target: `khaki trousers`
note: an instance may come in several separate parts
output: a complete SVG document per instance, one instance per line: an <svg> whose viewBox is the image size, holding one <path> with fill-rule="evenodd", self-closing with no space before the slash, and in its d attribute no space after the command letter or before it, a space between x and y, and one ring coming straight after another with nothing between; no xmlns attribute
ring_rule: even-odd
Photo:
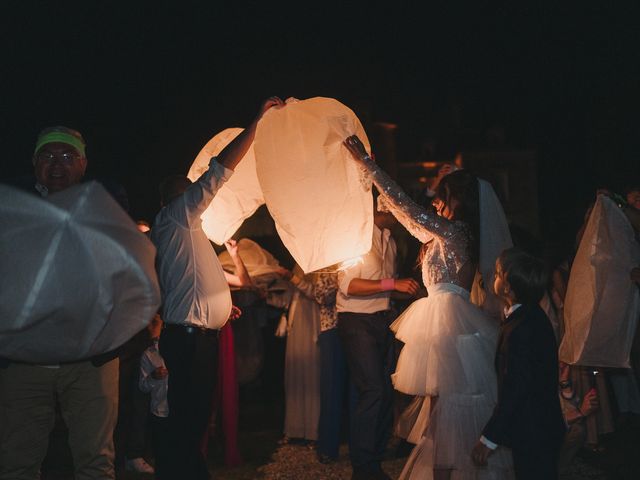
<svg viewBox="0 0 640 480"><path fill-rule="evenodd" d="M97 479L114 479L114 451L112 434L116 423L118 410L118 358L96 367L89 361L60 365L58 369L17 363L12 363L5 369L0 368L0 480L31 480L40 478L40 467L47 450L49 435L54 425L56 401L60 403L61 411L69 432L69 443L73 457L76 480Z"/></svg>

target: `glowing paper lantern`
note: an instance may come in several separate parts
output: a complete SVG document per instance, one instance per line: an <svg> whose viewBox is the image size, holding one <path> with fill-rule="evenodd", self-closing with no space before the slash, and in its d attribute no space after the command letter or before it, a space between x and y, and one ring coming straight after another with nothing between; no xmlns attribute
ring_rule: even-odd
<svg viewBox="0 0 640 480"><path fill-rule="evenodd" d="M110 351L121 345L148 324L160 305L160 293L154 266L155 248L145 235L138 231L135 224L99 183L89 182L52 195L48 199L0 185L0 319L0 356L19 361L47 364L79 360Z"/></svg>
<svg viewBox="0 0 640 480"><path fill-rule="evenodd" d="M305 273L326 267L367 253L371 247L373 220L373 206L370 183L363 181L359 168L342 142L348 135L358 135L369 151L368 139L360 122L350 109L333 99L319 97L300 101L290 98L284 108L268 110L259 122L254 143L257 174L268 209L275 221L277 230L284 244Z"/></svg>
<svg viewBox="0 0 640 480"><path fill-rule="evenodd" d="M640 264L640 247L635 240L634 231L626 216L609 197L600 195L589 218L572 267L564 306L565 332L559 351L560 359L567 363L590 366L628 368L630 352L640 312L640 295L636 286L629 278L631 268Z"/></svg>
<svg viewBox="0 0 640 480"><path fill-rule="evenodd" d="M209 239L219 245L223 244L227 240L235 233L245 219L252 215L258 207L264 203L261 189L256 174L255 158L252 146L236 168L233 175L220 189L209 206L201 216L203 230ZM208 168L210 159L220 153L243 129L239 128L230 128L224 130L213 137L201 150L194 161L187 175L189 179L193 181L200 177Z"/></svg>
<svg viewBox="0 0 640 480"><path fill-rule="evenodd" d="M238 253L247 270L248 274L252 277L257 277L262 275L278 273L281 269L279 262L271 253L263 249L260 245L248 238L243 238L238 241ZM217 255L224 270L235 273L235 265L229 253L226 250Z"/></svg>

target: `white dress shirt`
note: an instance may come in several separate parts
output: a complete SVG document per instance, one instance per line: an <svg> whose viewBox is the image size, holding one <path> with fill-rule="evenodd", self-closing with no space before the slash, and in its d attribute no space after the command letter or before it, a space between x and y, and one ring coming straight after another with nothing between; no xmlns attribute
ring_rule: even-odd
<svg viewBox="0 0 640 480"><path fill-rule="evenodd" d="M153 372L159 367L165 367L164 361L159 352L157 339L155 339L152 345L143 352L140 363L140 369L139 386L140 390L146 393L150 393L150 409L152 414L158 417L167 417L169 413L169 407L167 398L168 388L168 376L161 379L157 379L152 376Z"/></svg>
<svg viewBox="0 0 640 480"><path fill-rule="evenodd" d="M200 216L210 203L218 190L231 175L233 171L224 167L212 157L208 170L181 195L173 200L157 214L151 233L151 239L157 249L156 265L163 297L163 321L168 324L190 325L212 329L219 329L226 323L232 308L231 296L222 268L213 248L203 230Z"/></svg>
<svg viewBox="0 0 640 480"><path fill-rule="evenodd" d="M380 230L374 223L373 230L372 249L362 258L363 262L355 265L340 273L336 304L337 312L372 313L389 309L391 291L389 291L363 296L348 295L349 283L355 278L370 280L378 280L395 277L396 244L388 229Z"/></svg>

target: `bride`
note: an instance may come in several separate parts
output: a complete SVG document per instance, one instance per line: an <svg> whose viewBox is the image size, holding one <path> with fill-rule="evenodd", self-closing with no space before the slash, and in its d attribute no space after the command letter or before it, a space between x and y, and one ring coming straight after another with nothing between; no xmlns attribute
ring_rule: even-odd
<svg viewBox="0 0 640 480"><path fill-rule="evenodd" d="M414 418L408 440L417 443L402 472L401 479L465 480L513 478L510 451L502 449L490 458L488 467L478 468L473 465L469 452L481 434L481 430L490 417L497 398L495 373L493 366L499 324L469 301L471 288L480 262L480 181L464 169L448 174L440 183L434 203L435 212L422 208L411 200L390 177L371 160L357 136L351 136L343 142L376 186L390 211L410 233L423 243L421 255L423 281L430 295L413 303L390 327L404 344L393 378L395 390L418 396L418 404L412 404Z"/></svg>

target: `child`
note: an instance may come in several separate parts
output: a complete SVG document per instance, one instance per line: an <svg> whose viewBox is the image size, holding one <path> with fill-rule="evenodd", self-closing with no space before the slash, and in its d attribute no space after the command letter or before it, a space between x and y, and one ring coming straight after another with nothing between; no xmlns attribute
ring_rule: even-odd
<svg viewBox="0 0 640 480"><path fill-rule="evenodd" d="M547 480L557 478L559 450L566 430L558 397L558 362L557 347L552 327L548 318L538 304L544 293L547 282L546 270L542 262L516 247L503 251L496 263L494 291L506 306L506 317L501 326L495 361L498 380L498 402L490 419L472 452L473 462L480 466L486 465L488 456L500 445L512 448L515 473L518 480L526 479Z"/></svg>
<svg viewBox="0 0 640 480"><path fill-rule="evenodd" d="M158 464L162 463L170 452L160 443L167 436L161 433L167 429L166 423L169 411L167 398L168 386L168 373L164 361L159 352L158 343L163 322L157 314L151 322L148 327L153 343L143 353L140 364L140 371L139 388L144 392L150 393L151 397L150 407L152 415L152 443L156 467L158 471Z"/></svg>

